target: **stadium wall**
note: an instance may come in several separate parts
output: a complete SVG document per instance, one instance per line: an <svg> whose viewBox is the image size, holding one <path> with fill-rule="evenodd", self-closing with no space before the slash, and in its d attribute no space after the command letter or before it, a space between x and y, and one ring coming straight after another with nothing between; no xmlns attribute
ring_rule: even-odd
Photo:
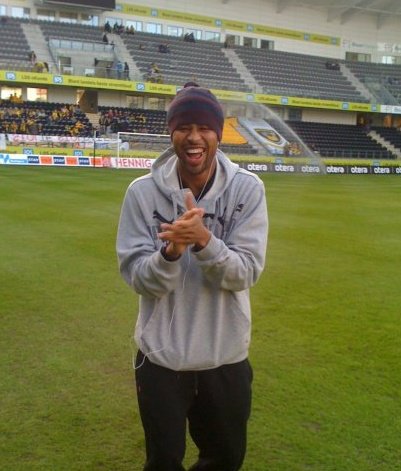
<svg viewBox="0 0 401 471"><path fill-rule="evenodd" d="M106 90L104 91L99 92L99 105L103 106L107 106L126 107L127 105L127 97L126 99L127 94L126 93L116 92Z"/></svg>
<svg viewBox="0 0 401 471"><path fill-rule="evenodd" d="M48 102L69 103L73 104L77 102L76 101L77 90L72 88L67 88L45 87L48 88Z"/></svg>
<svg viewBox="0 0 401 471"><path fill-rule="evenodd" d="M329 123L334 124L342 124L355 125L357 122L357 113L347 113L335 111L321 111L314 109L304 109L302 113L302 121L313 122Z"/></svg>

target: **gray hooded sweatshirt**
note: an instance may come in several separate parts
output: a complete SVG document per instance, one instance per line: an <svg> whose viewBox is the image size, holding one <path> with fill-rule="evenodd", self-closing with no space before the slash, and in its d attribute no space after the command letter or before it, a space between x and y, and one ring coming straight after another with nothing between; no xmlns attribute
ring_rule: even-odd
<svg viewBox="0 0 401 471"><path fill-rule="evenodd" d="M176 261L167 261L161 253L162 241L157 237L161 222L173 222L186 210L184 200L185 190L180 189L177 173L177 157L170 147L155 162L150 173L133 181L127 189L121 212L117 238L117 252L121 274L127 283L140 295L139 312L135 329L135 340L139 348L153 363L175 370L203 370L241 361L247 358L251 331L251 321L249 289L258 279L264 267L266 251L268 222L264 186L259 177L233 164L219 149L216 154L217 164L216 174L211 188L197 204L205 210L203 221L212 234L207 246L198 252L190 248Z"/></svg>

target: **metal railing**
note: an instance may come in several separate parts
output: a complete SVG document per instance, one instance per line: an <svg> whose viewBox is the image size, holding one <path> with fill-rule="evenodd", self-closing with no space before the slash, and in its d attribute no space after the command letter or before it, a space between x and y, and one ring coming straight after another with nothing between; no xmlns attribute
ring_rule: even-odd
<svg viewBox="0 0 401 471"><path fill-rule="evenodd" d="M113 53L115 45L112 43L107 44L102 42L92 41L63 39L57 38L49 38L48 42L50 48L59 49L79 51L88 52L94 52Z"/></svg>

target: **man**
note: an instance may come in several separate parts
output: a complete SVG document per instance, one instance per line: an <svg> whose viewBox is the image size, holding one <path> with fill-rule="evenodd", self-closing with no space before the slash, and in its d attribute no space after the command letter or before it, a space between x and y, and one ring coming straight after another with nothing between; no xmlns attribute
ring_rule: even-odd
<svg viewBox="0 0 401 471"><path fill-rule="evenodd" d="M118 61L116 65L117 74L117 78L120 79L121 79L124 71L124 64L120 61Z"/></svg>
<svg viewBox="0 0 401 471"><path fill-rule="evenodd" d="M173 146L165 151L154 163L151 173L135 180L128 188L122 208L117 239L117 249L121 273L125 280L140 296L140 309L135 331L135 339L139 349L135 363L138 403L146 441L146 471L183 471L187 421L190 434L199 450L198 461L191 467L190 471L235 471L240 469L245 455L247 422L250 414L252 371L247 358L250 339L250 315L249 288L256 282L264 267L267 238L267 214L264 186L258 177L232 163L217 147L222 135L224 120L222 108L212 93L192 83L177 93L169 108L167 122Z"/></svg>

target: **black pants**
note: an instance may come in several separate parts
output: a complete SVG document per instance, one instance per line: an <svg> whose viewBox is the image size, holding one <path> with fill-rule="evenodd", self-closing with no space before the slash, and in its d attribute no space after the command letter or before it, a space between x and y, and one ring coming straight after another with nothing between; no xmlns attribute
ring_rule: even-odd
<svg viewBox="0 0 401 471"><path fill-rule="evenodd" d="M146 463L143 471L185 471L182 463L185 453L186 429L187 419L190 434L199 451L198 461L190 467L190 471L236 471L240 469L244 459L246 448L246 434L247 422L250 416L252 371L248 360L210 370L177 372L154 364L147 359L143 362L143 352L138 352L136 365L143 363L136 371L136 380L139 409L145 434L146 448Z"/></svg>

